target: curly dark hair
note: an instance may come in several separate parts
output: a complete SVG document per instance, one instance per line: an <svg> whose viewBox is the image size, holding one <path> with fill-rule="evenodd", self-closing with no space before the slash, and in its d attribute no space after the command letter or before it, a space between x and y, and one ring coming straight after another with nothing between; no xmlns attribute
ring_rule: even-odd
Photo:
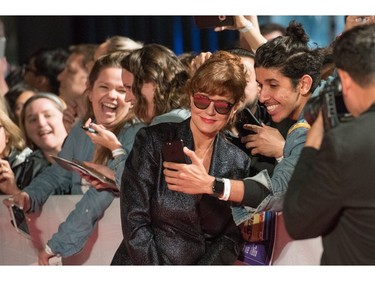
<svg viewBox="0 0 375 281"><path fill-rule="evenodd" d="M323 56L321 51L317 48L313 49L308 46L309 38L302 26L303 25L292 20L287 28L285 36L280 36L264 44L257 49L255 57L255 68L263 67L266 68L277 68L285 76L291 79L293 85L296 87L300 78L304 75L310 75L313 81L310 91L313 92L319 85L321 78L321 70L323 62Z"/></svg>

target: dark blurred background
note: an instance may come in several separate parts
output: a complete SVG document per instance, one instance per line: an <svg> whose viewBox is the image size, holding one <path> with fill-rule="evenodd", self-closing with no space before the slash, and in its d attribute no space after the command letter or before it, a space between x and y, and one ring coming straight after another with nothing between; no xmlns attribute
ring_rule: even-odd
<svg viewBox="0 0 375 281"><path fill-rule="evenodd" d="M238 31L231 31L215 32L210 29L197 29L192 16L0 16L5 26L5 34L7 38L6 55L8 61L12 64L24 64L31 53L42 47L67 47L72 44L87 43L101 43L107 38L114 35L122 35L144 43L157 43L165 45L173 50L178 55L184 52L216 51L218 49L224 49L237 46L238 42ZM274 22L287 26L290 20L294 19L302 24L311 38L311 43L316 43L320 46L326 46L343 30L344 22L344 16L258 16L259 23Z"/></svg>

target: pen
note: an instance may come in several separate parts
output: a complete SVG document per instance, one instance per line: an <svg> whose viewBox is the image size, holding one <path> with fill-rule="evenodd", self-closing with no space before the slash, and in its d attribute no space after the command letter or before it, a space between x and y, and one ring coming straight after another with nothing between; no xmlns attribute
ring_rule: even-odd
<svg viewBox="0 0 375 281"><path fill-rule="evenodd" d="M90 127L81 126L83 127L81 128L92 133L97 134L97 131Z"/></svg>

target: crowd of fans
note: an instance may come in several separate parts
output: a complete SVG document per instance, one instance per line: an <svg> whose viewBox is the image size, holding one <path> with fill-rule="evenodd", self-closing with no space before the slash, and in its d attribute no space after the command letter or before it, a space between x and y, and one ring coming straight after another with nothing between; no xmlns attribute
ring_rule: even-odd
<svg viewBox="0 0 375 281"><path fill-rule="evenodd" d="M6 57L0 59L0 194L10 195L3 202L8 206L16 205L27 213L39 211L50 195L81 194L81 199L43 249L39 249L39 264L47 265L53 256L69 257L80 252L114 197L119 196L123 239L112 260L113 265L189 264L212 265L235 264L245 242L244 227L251 224L254 214L265 212L285 212L286 227L293 239L301 239L322 236L324 244L322 264L375 264L375 230L370 221L374 218L375 194L370 187L374 181L371 171L375 136L370 126L375 102L375 31L374 16L347 16L345 31L328 47L309 46L309 37L300 23L292 21L286 28L275 24L259 27L257 16L235 16L233 27L216 27L216 31L235 29L241 33L238 48L197 54L188 52L179 56L162 44L144 44L123 36L114 36L99 44L79 44L68 48L40 49L30 55L27 63L6 76ZM355 118L329 131L323 129L324 109L312 124L305 120L306 105L320 94L330 80L339 78L342 82L342 95L347 108ZM117 193L96 178L66 170L54 161L54 156L82 161L116 183ZM163 161L162 144L183 139L186 164ZM349 169L339 161L346 161L357 167ZM357 148L353 153L349 140L356 144ZM352 240L350 231L358 233Z"/></svg>

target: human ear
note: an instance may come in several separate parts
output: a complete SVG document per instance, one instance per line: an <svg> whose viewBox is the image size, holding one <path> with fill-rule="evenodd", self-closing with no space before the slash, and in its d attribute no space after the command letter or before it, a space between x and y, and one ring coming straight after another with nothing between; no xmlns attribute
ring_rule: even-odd
<svg viewBox="0 0 375 281"><path fill-rule="evenodd" d="M300 92L302 96L306 96L310 94L311 87L313 82L312 77L309 75L306 74L301 77L298 85L299 89L299 93Z"/></svg>
<svg viewBox="0 0 375 281"><path fill-rule="evenodd" d="M342 90L343 96L346 96L349 91L351 87L351 81L352 81L350 76L347 72L340 69L338 69L338 75L339 75L342 87Z"/></svg>
<svg viewBox="0 0 375 281"><path fill-rule="evenodd" d="M45 89L47 85L49 88L48 81L48 80L46 76L42 75L38 75L36 78L36 82L38 89Z"/></svg>

